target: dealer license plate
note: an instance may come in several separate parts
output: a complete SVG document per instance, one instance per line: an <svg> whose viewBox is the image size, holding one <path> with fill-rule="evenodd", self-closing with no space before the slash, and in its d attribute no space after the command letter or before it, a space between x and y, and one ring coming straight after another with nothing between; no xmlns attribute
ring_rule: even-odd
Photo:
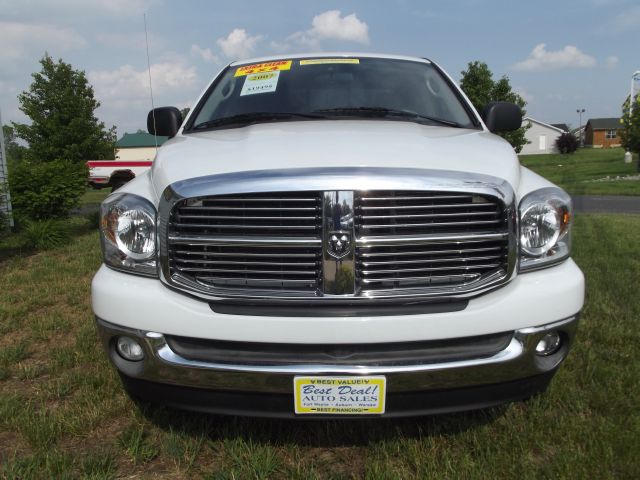
<svg viewBox="0 0 640 480"><path fill-rule="evenodd" d="M295 414L334 414L357 415L380 414L385 413L386 378L382 376L359 376L339 377L317 376L295 376L294 381Z"/></svg>

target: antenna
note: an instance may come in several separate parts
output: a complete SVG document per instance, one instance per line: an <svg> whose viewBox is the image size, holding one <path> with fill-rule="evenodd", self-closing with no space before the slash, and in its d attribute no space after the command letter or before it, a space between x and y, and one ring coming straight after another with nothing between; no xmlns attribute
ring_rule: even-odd
<svg viewBox="0 0 640 480"><path fill-rule="evenodd" d="M149 80L150 94L152 110L152 115L154 131L154 137L155 143L156 153L157 155L158 146L157 135L155 135L156 129L156 125L155 110L153 94L151 75L150 64L149 48L147 31L146 14L145 12L143 15L145 34L146 49L148 72Z"/></svg>

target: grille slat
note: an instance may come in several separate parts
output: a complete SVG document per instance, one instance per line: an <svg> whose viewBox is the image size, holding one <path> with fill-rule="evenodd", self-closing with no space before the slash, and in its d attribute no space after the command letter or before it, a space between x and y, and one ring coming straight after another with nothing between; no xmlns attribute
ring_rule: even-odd
<svg viewBox="0 0 640 480"><path fill-rule="evenodd" d="M219 273L233 275L233 274L240 275L258 274L263 275L285 275L316 276L315 271L291 270L266 270L254 269L216 268L200 267L202 268L192 267L180 267L181 272L188 272Z"/></svg>
<svg viewBox="0 0 640 480"><path fill-rule="evenodd" d="M416 218L420 219L435 218L460 217L460 212L454 213L445 213L411 214L383 215L363 215L360 219L367 221L385 219L395 219ZM467 217L488 216L497 216L500 212L492 211L490 212L466 212L463 214Z"/></svg>
<svg viewBox="0 0 640 480"><path fill-rule="evenodd" d="M221 224L208 223L210 224L198 224L178 223L174 223L174 226L178 228L200 229L217 230L231 229L238 230L261 230L270 228L274 228L290 230L317 230L317 225L281 225L276 224L270 225L266 224L260 225Z"/></svg>
<svg viewBox="0 0 640 480"><path fill-rule="evenodd" d="M487 220L463 222L440 222L418 223L400 223L364 225L359 226L362 229L401 229L425 227L428 228L453 227L458 227L463 226L472 227L476 225L495 225L501 223L503 219L497 219L493 220Z"/></svg>
<svg viewBox="0 0 640 480"><path fill-rule="evenodd" d="M298 262L294 263L284 262L261 262L253 261L231 260L215 260L193 259L176 259L176 262L186 264L220 265L235 265L258 266L291 266L293 265L299 267L315 267L317 262Z"/></svg>
<svg viewBox="0 0 640 480"><path fill-rule="evenodd" d="M417 283L423 286L428 286L432 284L447 284L455 281L461 283L465 283L480 278L480 274L457 274L455 275L443 275L421 276L397 276L383 277L372 279L366 278L362 280L363 283L368 285L376 283L391 283L396 284L401 282L415 284Z"/></svg>
<svg viewBox="0 0 640 480"><path fill-rule="evenodd" d="M447 194L443 194L431 196L430 195L416 194L418 195L404 196L400 195L400 196L395 195L385 196L362 196L360 197L363 202L380 201L388 201L411 200L436 200L441 201L441 200L464 199L471 199L472 195L468 194L458 195Z"/></svg>
<svg viewBox="0 0 640 480"><path fill-rule="evenodd" d="M498 246L493 247L476 248L464 249L432 250L424 251L426 250L418 251L414 250L408 251L378 252L374 252L362 251L358 256L362 258L395 257L417 256L421 257L424 256L447 255L463 255L469 253L476 253L500 250L504 250L504 247Z"/></svg>
<svg viewBox="0 0 640 480"><path fill-rule="evenodd" d="M481 203L475 203L454 204L449 203L445 204L438 204L430 205L429 208L437 210L438 209L451 209L462 208L474 210L480 208L490 208L495 209L495 205L488 203L487 204ZM361 205L361 210L365 212L379 210L402 210L423 209L425 205L392 205L394 206L382 205L375 206L369 205Z"/></svg>
<svg viewBox="0 0 640 480"><path fill-rule="evenodd" d="M453 258L449 257L445 258L434 258L414 260L403 260L381 261L362 261L361 264L365 267L369 267L389 265L412 265L419 264L442 263L450 263L484 261L490 260L499 261L503 257L500 255L493 256L481 256L473 257Z"/></svg>
<svg viewBox="0 0 640 480"><path fill-rule="evenodd" d="M214 206L208 206L190 207L184 206L186 207L181 207L181 211L186 211L188 212L192 211L196 212L209 211L217 211L221 210L226 211L240 211L244 212L246 209L245 207L225 206L216 207ZM315 207L279 207L278 210L282 212L316 211L318 209ZM266 211L271 212L274 210L270 207L252 207L251 210L254 211Z"/></svg>

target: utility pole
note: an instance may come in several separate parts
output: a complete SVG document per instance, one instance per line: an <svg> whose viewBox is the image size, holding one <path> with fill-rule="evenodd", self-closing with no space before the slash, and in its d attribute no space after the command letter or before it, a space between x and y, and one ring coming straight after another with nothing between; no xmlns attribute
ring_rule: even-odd
<svg viewBox="0 0 640 480"><path fill-rule="evenodd" d="M634 93L635 87L635 82L640 80L640 70L636 70L631 77L631 83L629 101L629 115L630 123L632 117L634 101L635 99ZM628 148L624 156L624 163L632 163L633 155L631 151Z"/></svg>
<svg viewBox="0 0 640 480"><path fill-rule="evenodd" d="M2 134L0 134L0 213L4 213L8 218L10 227L14 226L8 180L8 170L6 158L4 139L4 132L2 128L1 112L0 114L0 130L2 130Z"/></svg>
<svg viewBox="0 0 640 480"><path fill-rule="evenodd" d="M582 114L583 112L584 114L585 110L584 108L580 109L575 110L579 115L579 146L582 147L584 146L583 140L582 119Z"/></svg>

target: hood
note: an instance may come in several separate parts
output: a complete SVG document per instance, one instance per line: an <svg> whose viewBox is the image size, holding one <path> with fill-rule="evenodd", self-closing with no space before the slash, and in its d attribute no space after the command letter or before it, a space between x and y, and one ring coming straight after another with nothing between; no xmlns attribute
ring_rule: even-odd
<svg viewBox="0 0 640 480"><path fill-rule="evenodd" d="M170 140L159 150L152 169L153 184L158 198L168 185L181 180L211 175L256 170L331 167L362 167L419 168L483 174L503 178L516 190L519 182L519 162L511 146L501 138L486 131L434 126L427 126L409 122L377 120L312 120L306 121L267 123L238 128L180 135Z"/></svg>

